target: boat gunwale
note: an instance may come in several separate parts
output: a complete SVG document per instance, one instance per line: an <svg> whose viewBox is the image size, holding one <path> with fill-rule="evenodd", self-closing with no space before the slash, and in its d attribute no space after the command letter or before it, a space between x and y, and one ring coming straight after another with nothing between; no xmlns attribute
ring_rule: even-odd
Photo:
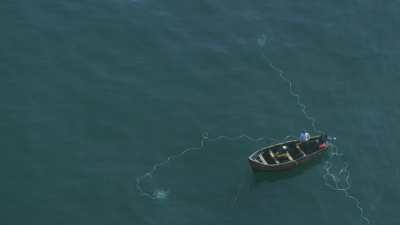
<svg viewBox="0 0 400 225"><path fill-rule="evenodd" d="M290 140L285 142L282 142L267 146L256 151L251 154L247 159L264 167L280 167L286 165L294 164L298 164L301 160L308 158L309 158L326 150L326 148L320 149L316 151L309 154L304 155L292 161L281 162L277 164L264 164L256 160L256 156L258 156L262 151L262 153L269 149L289 143L296 142L300 142L299 140L295 139L294 140ZM310 140L319 138L322 135L311 136Z"/></svg>

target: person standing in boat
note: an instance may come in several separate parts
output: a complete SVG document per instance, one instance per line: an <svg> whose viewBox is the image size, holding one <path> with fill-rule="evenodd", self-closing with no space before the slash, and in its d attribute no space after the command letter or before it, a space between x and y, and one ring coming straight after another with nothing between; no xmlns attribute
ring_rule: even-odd
<svg viewBox="0 0 400 225"><path fill-rule="evenodd" d="M307 131L303 130L300 134L299 141L300 139L300 142L304 143L310 140L310 135Z"/></svg>

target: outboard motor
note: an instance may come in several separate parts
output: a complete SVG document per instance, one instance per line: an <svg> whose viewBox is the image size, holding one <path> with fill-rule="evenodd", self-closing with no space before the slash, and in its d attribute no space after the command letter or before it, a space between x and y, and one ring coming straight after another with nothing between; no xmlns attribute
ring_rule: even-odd
<svg viewBox="0 0 400 225"><path fill-rule="evenodd" d="M319 149L326 149L328 146L328 142L327 144L328 140L328 136L326 134L322 134L324 135L321 135L319 142Z"/></svg>

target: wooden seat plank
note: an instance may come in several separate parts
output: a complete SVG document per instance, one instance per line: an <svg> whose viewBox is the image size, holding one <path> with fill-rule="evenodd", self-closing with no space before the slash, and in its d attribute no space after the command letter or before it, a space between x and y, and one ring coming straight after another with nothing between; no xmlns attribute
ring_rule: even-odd
<svg viewBox="0 0 400 225"><path fill-rule="evenodd" d="M296 149L297 149L303 154L304 158L306 155L302 149L301 150L300 144L296 144Z"/></svg>
<svg viewBox="0 0 400 225"><path fill-rule="evenodd" d="M257 155L259 156L259 159L264 163L262 164L268 165L267 161L265 160L262 154Z"/></svg>
<svg viewBox="0 0 400 225"><path fill-rule="evenodd" d="M272 158L275 162L277 164L281 163L276 159L276 158L273 152L270 150L269 153Z"/></svg>
<svg viewBox="0 0 400 225"><path fill-rule="evenodd" d="M291 156L289 152L287 152L287 156L290 161L294 161L293 157Z"/></svg>

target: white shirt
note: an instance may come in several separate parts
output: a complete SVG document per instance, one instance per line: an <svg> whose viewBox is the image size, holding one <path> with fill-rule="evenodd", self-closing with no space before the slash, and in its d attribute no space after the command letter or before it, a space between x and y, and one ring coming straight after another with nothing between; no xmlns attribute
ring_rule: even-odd
<svg viewBox="0 0 400 225"><path fill-rule="evenodd" d="M306 142L310 140L310 134L307 132L303 132L300 134L300 138L299 138L301 142Z"/></svg>

